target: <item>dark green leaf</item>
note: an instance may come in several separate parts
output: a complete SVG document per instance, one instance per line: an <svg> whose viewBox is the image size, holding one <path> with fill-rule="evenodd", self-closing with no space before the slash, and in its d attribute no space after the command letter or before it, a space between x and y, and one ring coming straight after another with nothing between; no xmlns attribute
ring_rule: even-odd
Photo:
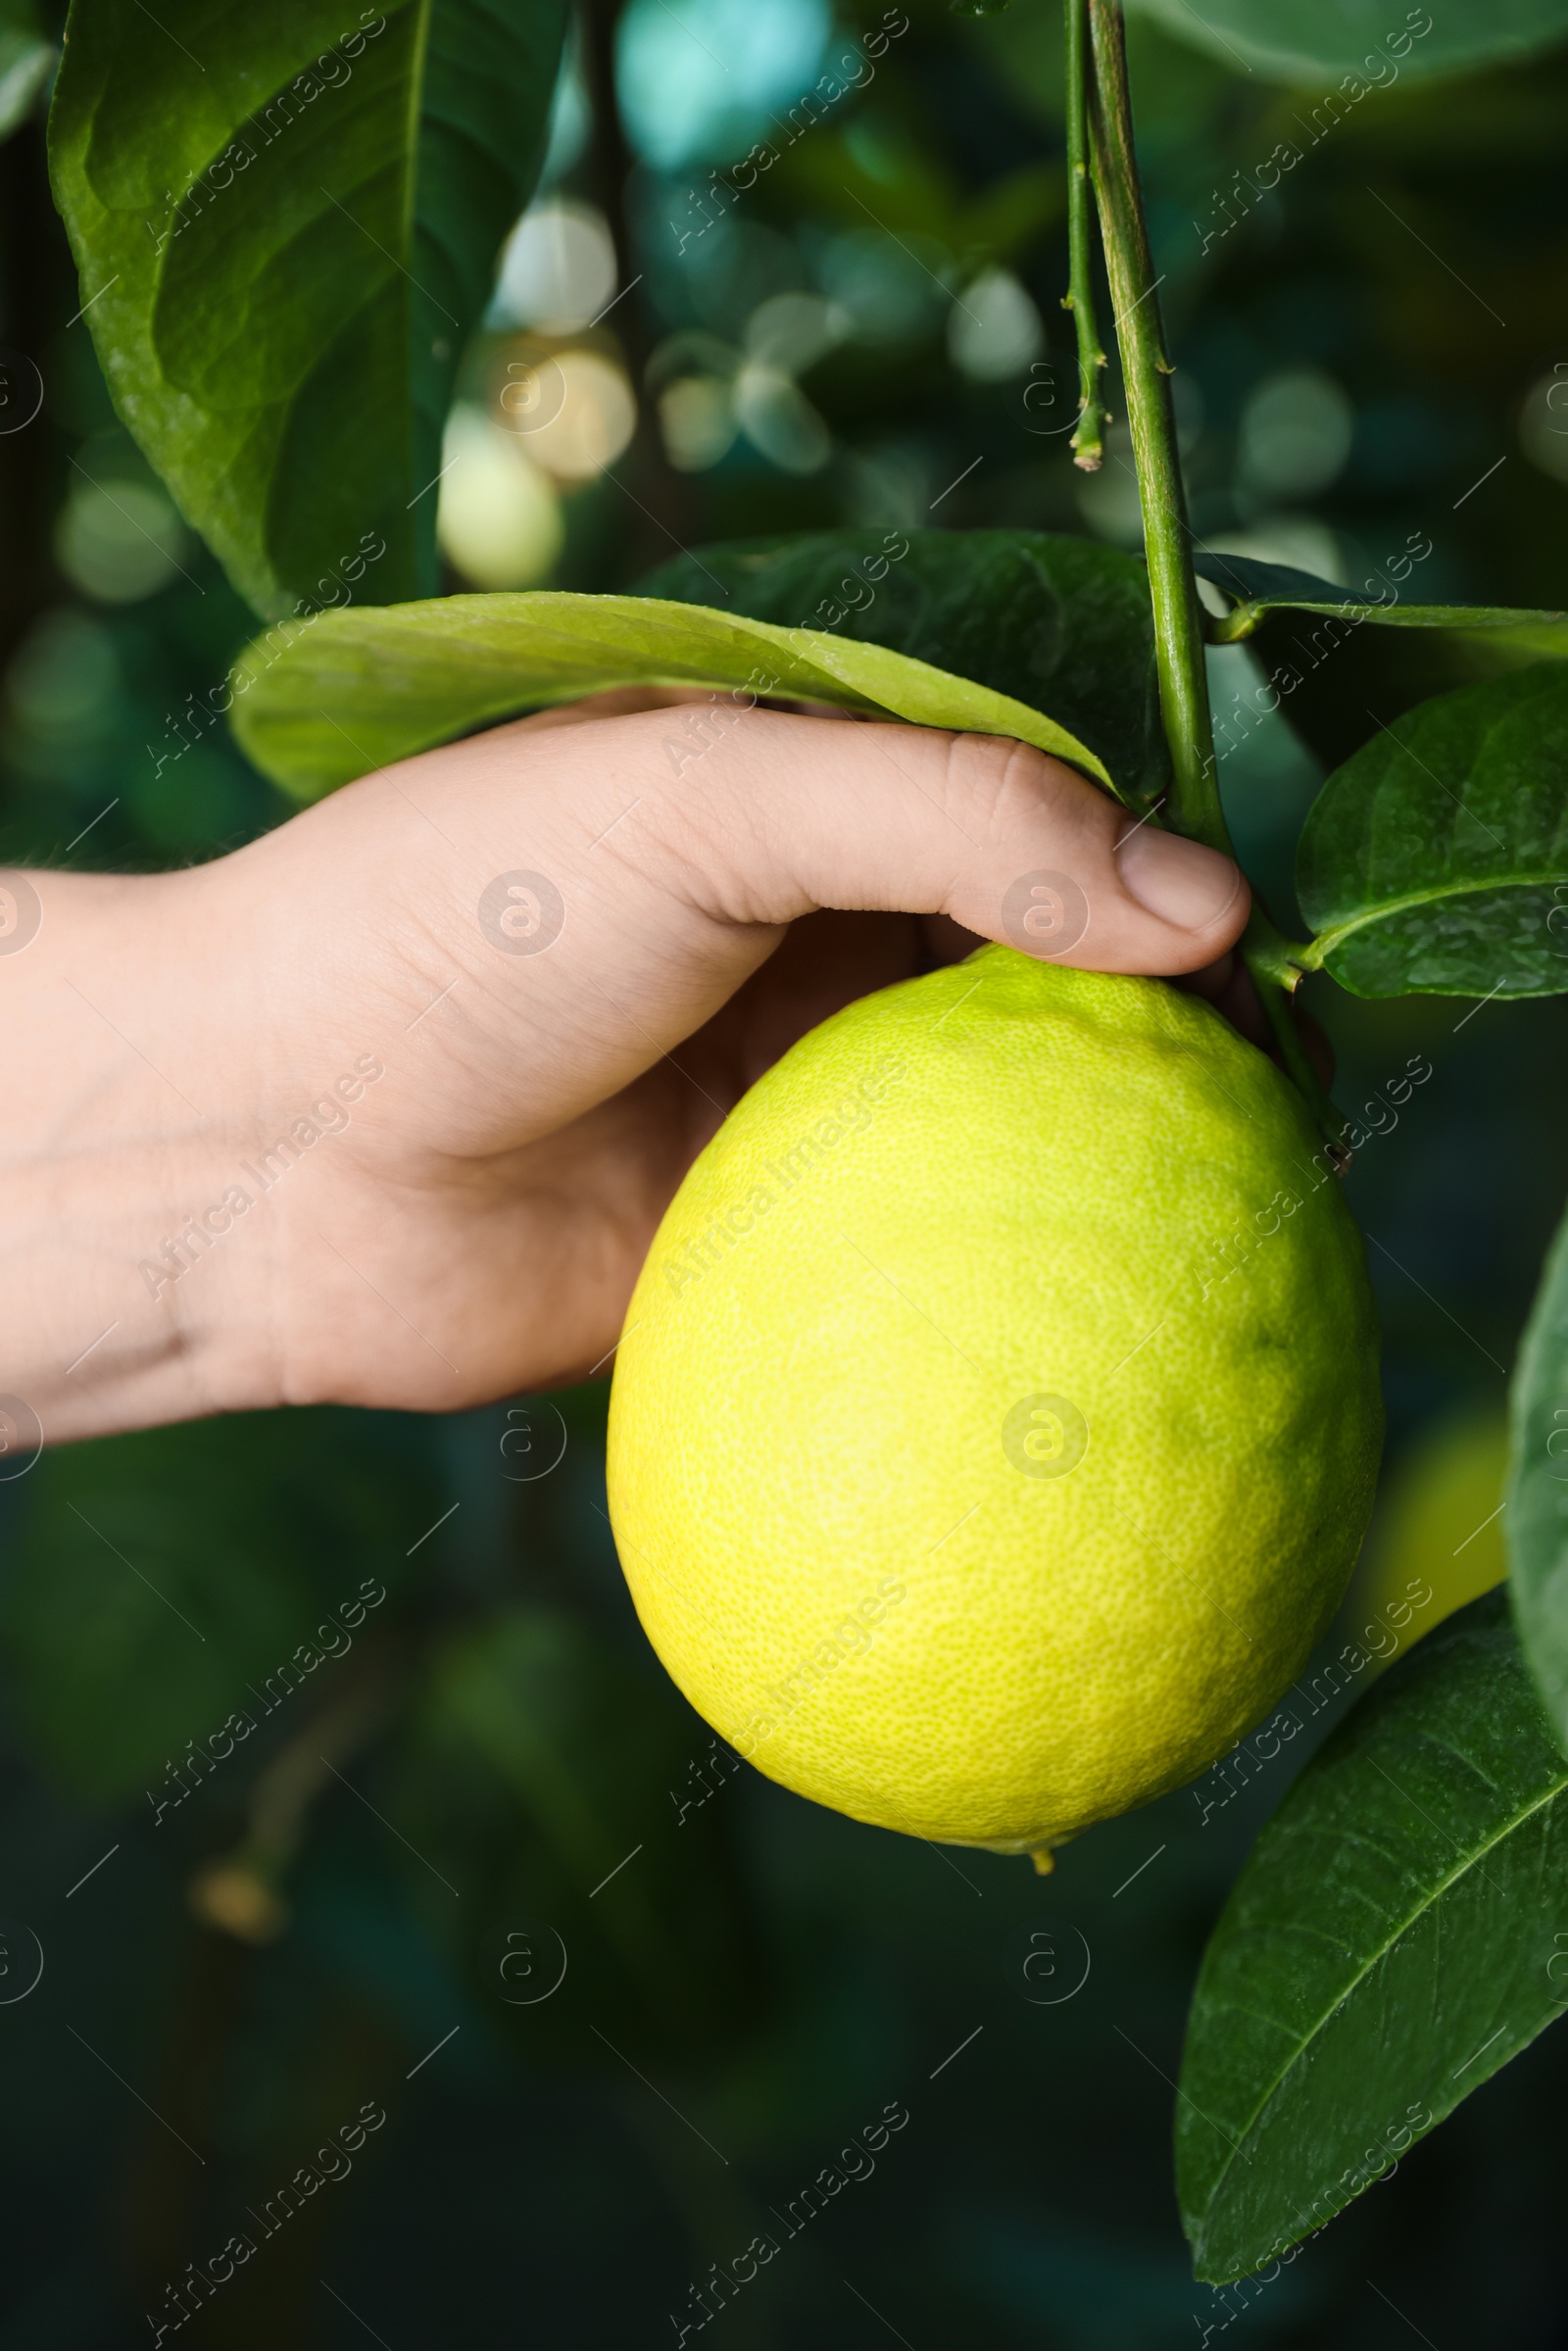
<svg viewBox="0 0 1568 2351"><path fill-rule="evenodd" d="M232 1707L259 1711L246 1696L313 1638L324 1612L353 1597L367 1575L392 1589L409 1545L440 1511L439 1489L409 1444L409 1426L337 1410L244 1415L108 1439L46 1452L29 1476L7 1550L0 1613L5 1668L28 1740L60 1783L94 1801L116 1801L150 1788L166 1795L165 1763L220 1731Z"/></svg>
<svg viewBox="0 0 1568 2351"><path fill-rule="evenodd" d="M325 613L309 622L282 624L247 650L234 673L233 731L255 763L299 798L311 798L378 766L533 707L569 702L611 687L639 684L689 685L815 700L929 725L1015 736L1110 781L1102 762L1065 727L1019 702L884 648L808 629L788 629L698 606L626 597L540 592L454 597L385 610Z"/></svg>
<svg viewBox="0 0 1568 2351"><path fill-rule="evenodd" d="M1246 1863L1204 1956L1189 2024L1175 2123L1179 2196L1199 2277L1216 2283L1250 2273L1324 2224L1555 2018L1568 1996L1568 1958L1558 1932L1568 1913L1568 1770L1524 1666L1500 1590L1457 1613L1394 1666L1300 1775Z"/></svg>
<svg viewBox="0 0 1568 2351"><path fill-rule="evenodd" d="M530 191L540 160L565 12L564 0L392 0L355 16L324 0L162 0L157 16L108 0L74 0L50 128L55 186L80 270L87 317L118 407L190 520L208 538L241 590L264 614L343 597L343 566L374 558L351 593L383 601L434 588L433 496L416 496L439 470L439 433L462 346L489 292L498 246Z"/></svg>
<svg viewBox="0 0 1568 2351"><path fill-rule="evenodd" d="M880 644L1044 710L1099 755L1130 804L1147 808L1166 787L1168 759L1159 711L1147 569L1130 556L1085 540L1033 531L845 530L786 539L714 545L674 560L640 584L646 595L710 605L783 626L826 627L853 641ZM888 548L901 542L908 552L889 562Z"/></svg>
<svg viewBox="0 0 1568 2351"><path fill-rule="evenodd" d="M1551 1249L1521 1350L1511 1397L1512 1454L1504 1520L1514 1610L1527 1659L1560 1740L1568 1748L1568 1221L1566 1217ZM1568 958L1568 891L1553 915L1563 955Z"/></svg>
<svg viewBox="0 0 1568 2351"><path fill-rule="evenodd" d="M1204 550L1194 556L1195 571L1235 599L1230 612L1210 622L1210 641L1229 644L1251 635L1269 612L1296 610L1335 615L1353 625L1366 622L1408 628L1517 631L1521 648L1533 653L1568 652L1568 616L1560 612L1485 606L1457 606L1412 602L1403 592L1414 565L1411 557L1402 555L1386 577L1382 572L1364 582L1362 595L1297 568Z"/></svg>
<svg viewBox="0 0 1568 2351"><path fill-rule="evenodd" d="M1349 105L1358 102L1344 77L1356 75L1362 94L1398 76L1427 75L1524 56L1568 37L1568 9L1563 0L1446 0L1439 9L1410 8L1401 16L1379 0L1270 0L1265 10L1249 0L1136 0L1136 5L1180 37L1248 72L1256 71L1281 81L1307 85L1338 84Z"/></svg>
<svg viewBox="0 0 1568 2351"><path fill-rule="evenodd" d="M1304 962L1325 968L1350 992L1371 998L1408 993L1517 997L1568 991L1568 939L1561 934L1561 908L1568 880L1568 668L1543 662L1423 703L1378 733L1330 777L1306 819L1298 856L1298 896L1316 937Z"/></svg>

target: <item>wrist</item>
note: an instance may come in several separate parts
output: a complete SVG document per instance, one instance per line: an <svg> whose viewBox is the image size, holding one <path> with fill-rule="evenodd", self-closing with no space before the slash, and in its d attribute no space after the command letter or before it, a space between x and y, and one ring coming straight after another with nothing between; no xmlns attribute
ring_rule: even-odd
<svg viewBox="0 0 1568 2351"><path fill-rule="evenodd" d="M0 999L15 1111L0 1156L4 1231L14 1303L0 1385L31 1410L47 1443L280 1400L270 1242L262 1232L235 1249L222 1208L229 1173L250 1142L266 1074L251 1058L258 1046L254 1013L243 1017L243 974L224 951L212 867L152 876L31 875L43 917L26 949L0 962Z"/></svg>

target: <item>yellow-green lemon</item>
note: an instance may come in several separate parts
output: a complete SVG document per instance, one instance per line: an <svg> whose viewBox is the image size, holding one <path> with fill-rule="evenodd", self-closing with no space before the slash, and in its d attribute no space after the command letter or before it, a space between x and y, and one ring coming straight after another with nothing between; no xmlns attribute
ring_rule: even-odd
<svg viewBox="0 0 1568 2351"><path fill-rule="evenodd" d="M1201 1002L1156 981L1080 973L991 946L963 963L860 1000L807 1036L744 1098L688 1174L662 1222L627 1313L610 1412L610 1496L619 1552L643 1625L675 1683L739 1755L794 1789L862 1820L932 1838L1035 1852L1189 1780L1253 1723L1298 1674L1345 1590L1370 1509L1382 1432L1374 1318L1361 1242L1296 1090Z"/></svg>

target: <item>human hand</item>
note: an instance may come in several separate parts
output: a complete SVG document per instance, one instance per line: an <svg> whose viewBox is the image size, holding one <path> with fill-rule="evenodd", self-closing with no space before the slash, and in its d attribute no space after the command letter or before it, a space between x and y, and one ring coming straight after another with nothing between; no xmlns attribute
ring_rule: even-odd
<svg viewBox="0 0 1568 2351"><path fill-rule="evenodd" d="M1065 765L1009 741L760 710L703 720L672 698L633 693L516 722L365 778L230 856L186 873L135 878L35 875L47 920L28 954L4 966L11 1028L45 1102L36 1140L70 1138L70 1235L32 1280L36 1343L4 1383L34 1398L47 1438L248 1405L328 1400L417 1409L451 1409L581 1378L612 1356L636 1273L672 1190L734 1102L798 1037L852 999L995 939L1087 968L1175 975L1212 968L1244 928L1250 897L1238 869L1211 851L1142 825ZM65 982L70 1034L49 1022Z"/></svg>

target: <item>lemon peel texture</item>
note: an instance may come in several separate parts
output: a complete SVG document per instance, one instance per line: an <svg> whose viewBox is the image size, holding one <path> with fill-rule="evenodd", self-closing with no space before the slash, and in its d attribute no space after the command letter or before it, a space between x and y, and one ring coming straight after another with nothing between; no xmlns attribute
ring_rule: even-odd
<svg viewBox="0 0 1568 2351"><path fill-rule="evenodd" d="M858 1819L938 1839L1035 1854L1191 1779L1255 1721L1298 1673L1343 1594L1370 1511L1382 1432L1374 1315L1361 1241L1294 1088L1201 1002L1156 981L1080 973L997 948L852 1004L802 1040L741 1102L679 1187L640 1277L617 1356L610 1422L610 1502L620 1557L644 1627L674 1681L713 1728L764 1774Z"/></svg>

